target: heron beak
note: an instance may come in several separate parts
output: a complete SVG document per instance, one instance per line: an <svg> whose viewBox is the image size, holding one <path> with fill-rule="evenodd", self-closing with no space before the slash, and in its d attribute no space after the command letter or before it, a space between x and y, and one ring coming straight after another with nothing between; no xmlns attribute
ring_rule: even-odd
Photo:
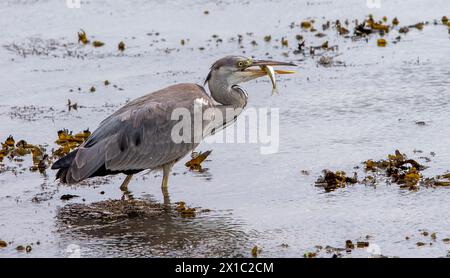
<svg viewBox="0 0 450 278"><path fill-rule="evenodd" d="M273 67L276 66L297 66L296 64L288 62L284 62L268 60L253 60L253 64L252 62L251 66L271 66Z"/></svg>
<svg viewBox="0 0 450 278"><path fill-rule="evenodd" d="M266 72L265 67L270 66L272 67L277 66L297 66L297 65L293 63L277 61L267 60L254 60L251 65L250 65L243 71L245 72L249 75L255 78L261 77L267 75L267 70ZM295 72L296 71L288 70L282 70L274 69L275 74L294 74Z"/></svg>

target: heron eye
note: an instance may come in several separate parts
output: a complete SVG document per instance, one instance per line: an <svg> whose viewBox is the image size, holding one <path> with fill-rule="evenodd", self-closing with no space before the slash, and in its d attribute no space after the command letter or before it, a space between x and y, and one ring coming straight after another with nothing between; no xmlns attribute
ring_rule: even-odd
<svg viewBox="0 0 450 278"><path fill-rule="evenodd" d="M244 62L243 61L239 61L238 63L238 67L243 67L244 66Z"/></svg>

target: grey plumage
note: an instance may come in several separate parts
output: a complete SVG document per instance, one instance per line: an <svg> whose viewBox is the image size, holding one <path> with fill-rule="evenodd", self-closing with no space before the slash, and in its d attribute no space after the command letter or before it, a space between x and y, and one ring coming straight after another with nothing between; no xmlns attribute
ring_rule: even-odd
<svg viewBox="0 0 450 278"><path fill-rule="evenodd" d="M226 56L213 64L206 79L211 95L208 95L202 86L194 84L177 84L143 96L131 101L101 122L99 126L80 147L54 163L51 169L58 169L56 177L63 183L74 184L90 177L121 173L128 175L120 189L126 190L132 175L145 169L163 169L163 180L162 184L164 196L168 198L167 187L168 175L173 164L197 147L199 141L194 138L195 130L191 131L191 140L187 142L175 143L171 135L173 128L179 121L171 119L172 113L177 108L187 109L194 122L194 103L201 101L203 110L214 107L214 113L222 113L223 122L217 123L204 117L201 135L206 136L223 128L235 121L237 116L247 104L248 94L236 84L264 76L266 72L259 70L249 70L253 66L258 67L262 65L294 65L289 63L269 61L256 61L240 56ZM235 116L228 117L223 113L228 107L238 110ZM196 127L192 122L192 128Z"/></svg>
<svg viewBox="0 0 450 278"><path fill-rule="evenodd" d="M203 99L207 107L212 107L212 101L201 86L193 84L178 84L141 97L128 103L113 114L101 122L99 126L83 145L64 159L57 161L52 167L53 169L68 168L67 172L61 177L61 181L71 184L81 181L91 176L104 166L111 173L127 171L131 172L162 167L164 165L182 158L198 145L193 139L188 143L174 143L171 138L171 131L177 121L170 119L173 109L183 107L193 112L193 99ZM72 161L69 166L68 160Z"/></svg>

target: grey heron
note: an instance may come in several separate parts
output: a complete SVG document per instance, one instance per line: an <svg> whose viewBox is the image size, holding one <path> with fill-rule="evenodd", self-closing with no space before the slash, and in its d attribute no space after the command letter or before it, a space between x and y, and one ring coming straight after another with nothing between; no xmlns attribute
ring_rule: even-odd
<svg viewBox="0 0 450 278"><path fill-rule="evenodd" d="M52 165L52 169L59 169L55 177L63 183L74 184L92 177L122 173L127 175L120 188L125 192L133 175L146 169L155 170L162 169L163 175L161 186L164 198L168 200L168 180L171 169L174 164L197 147L199 143L194 140L184 142L174 142L171 133L178 121L172 119L171 115L178 108L185 108L193 115L194 103L199 101L203 103L205 107L213 107L221 111L227 108L242 109L247 105L248 95L238 84L267 75L266 66L296 66L292 63L266 60L256 60L240 56L227 56L220 59L213 64L205 81L208 85L210 94L200 85L186 83L173 85L138 98L129 102L114 113L102 121L99 126L80 147L58 160ZM237 118L226 119L216 127L209 127L211 131L222 129ZM293 72L280 70L276 73L282 74Z"/></svg>

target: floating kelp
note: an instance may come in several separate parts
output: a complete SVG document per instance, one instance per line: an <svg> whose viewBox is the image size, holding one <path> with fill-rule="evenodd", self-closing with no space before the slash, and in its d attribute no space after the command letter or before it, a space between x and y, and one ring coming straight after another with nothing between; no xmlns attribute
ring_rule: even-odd
<svg viewBox="0 0 450 278"><path fill-rule="evenodd" d="M406 188L412 190L416 190L422 177L419 172L427 168L416 161L412 159L408 159L405 154L403 154L397 149L393 155L388 155L388 159L378 161L368 160L364 162L365 168L366 171L380 173L386 176L391 183L399 184L401 188Z"/></svg>
<svg viewBox="0 0 450 278"><path fill-rule="evenodd" d="M92 45L97 48L100 47L104 46L104 42L96 40L92 42Z"/></svg>
<svg viewBox="0 0 450 278"><path fill-rule="evenodd" d="M370 243L367 241L358 241L356 245L357 248L365 248L369 247Z"/></svg>
<svg viewBox="0 0 450 278"><path fill-rule="evenodd" d="M119 42L118 46L118 50L123 52L125 49L125 44L122 40L121 42Z"/></svg>
<svg viewBox="0 0 450 278"><path fill-rule="evenodd" d="M392 172L396 169L403 167L407 164L409 164L417 169L422 170L426 169L426 167L420 164L412 159L407 159L406 155L401 153L399 150L395 150L395 154L389 155L386 160L372 161L374 160L368 160L364 162L365 166L365 170L368 171L385 170L388 172Z"/></svg>
<svg viewBox="0 0 450 278"><path fill-rule="evenodd" d="M372 24L368 23L370 27L374 30L381 30L387 33L388 31L389 33L389 27L390 26L379 23L377 23L373 22Z"/></svg>
<svg viewBox="0 0 450 278"><path fill-rule="evenodd" d="M440 187L450 187L450 173L446 173L446 174L435 176L437 177L430 178L426 178L422 180L421 181L421 185L425 186Z"/></svg>
<svg viewBox="0 0 450 278"><path fill-rule="evenodd" d="M14 147L15 141L12 135L10 135L5 141L2 145L4 147Z"/></svg>
<svg viewBox="0 0 450 278"><path fill-rule="evenodd" d="M408 33L409 32L409 28L405 26L406 27L402 27L399 29L399 33L404 34Z"/></svg>
<svg viewBox="0 0 450 278"><path fill-rule="evenodd" d="M18 245L16 248L16 249L18 252L22 252L25 251L25 247L22 245Z"/></svg>
<svg viewBox="0 0 450 278"><path fill-rule="evenodd" d="M78 40L79 44L80 42L85 45L89 43L90 41L87 39L87 35L85 31L81 29L79 33L78 31Z"/></svg>
<svg viewBox="0 0 450 278"><path fill-rule="evenodd" d="M0 248L4 248L8 246L7 242L2 240L0 240Z"/></svg>
<svg viewBox="0 0 450 278"><path fill-rule="evenodd" d="M310 29L312 27L312 23L309 21L302 21L300 24L301 28L306 29Z"/></svg>
<svg viewBox="0 0 450 278"><path fill-rule="evenodd" d="M304 253L303 257L306 258L313 258L317 257L317 253L315 252L308 252Z"/></svg>
<svg viewBox="0 0 450 278"><path fill-rule="evenodd" d="M337 26L337 30L340 35L346 35L350 33L350 31L348 29L341 26Z"/></svg>
<svg viewBox="0 0 450 278"><path fill-rule="evenodd" d="M386 17L379 19L375 19L371 14L367 18L361 21L356 19L351 21L347 20L341 23L341 21L337 20L333 22L329 21L322 24L322 30L324 31L332 27L337 31L337 33L345 38L350 38L354 41L364 39L368 42L368 37L372 35L378 35L382 37L376 39L377 46L382 47L386 47L388 44L388 39L387 34L393 30L397 32L396 37L391 40L392 44L396 44L400 42L403 37L397 33L406 34L412 27L421 31L428 22L421 22L409 26L399 27L400 21L396 16L391 20ZM296 39L301 42L296 49L293 49L293 54L297 55L301 54L305 56L309 53L312 56L321 55L317 46L309 46L305 44L305 38L301 35L296 35ZM316 31L313 26L313 20L305 20L300 23L300 27L305 31ZM336 48L327 46L325 41L320 47L321 50L334 50L338 48L336 44ZM330 35L324 32L318 32L313 36L320 38ZM353 28L353 33L349 36L351 28ZM287 51L281 55L287 55ZM308 37L307 33L304 37Z"/></svg>
<svg viewBox="0 0 450 278"><path fill-rule="evenodd" d="M71 151L76 148L80 145L89 137L91 133L88 129L74 135L73 136L72 131L66 130L68 129L58 130L58 138L55 142L56 144L60 146L60 148L59 148L52 153L54 156L61 157L66 155Z"/></svg>
<svg viewBox="0 0 450 278"><path fill-rule="evenodd" d="M346 250L352 249L356 248L355 247L352 241L350 240L346 240L345 245Z"/></svg>
<svg viewBox="0 0 450 278"><path fill-rule="evenodd" d="M251 253L252 257L256 258L262 251L259 247L255 245L251 250Z"/></svg>
<svg viewBox="0 0 450 278"><path fill-rule="evenodd" d="M447 16L443 16L441 20L442 24L447 25L449 22L449 20Z"/></svg>
<svg viewBox="0 0 450 278"><path fill-rule="evenodd" d="M201 153L193 152L191 155L191 160L185 163L185 166L194 171L202 172L206 170L202 168L201 163L209 156L212 151L213 150L208 150L210 151L200 152Z"/></svg>
<svg viewBox="0 0 450 278"><path fill-rule="evenodd" d="M41 172L45 171L47 167L46 161L48 157L45 153L45 149L41 146L29 144L24 140L20 140L16 143L12 135L10 135L5 141L2 145L2 149L0 151L0 162L4 162L3 161L6 156L10 161L15 162L21 162L24 160L20 157L25 157L31 155L33 164L30 169L32 170L35 169ZM2 172L10 170L14 172L16 167L11 167L7 166L2 168Z"/></svg>
<svg viewBox="0 0 450 278"><path fill-rule="evenodd" d="M349 184L354 184L358 183L371 186L375 186L381 180L393 184L399 185L400 188L412 190L418 190L420 186L427 187L450 187L450 173L447 173L433 177L424 178L421 172L427 168L426 166L421 164L415 160L409 158L397 149L394 154L388 155L387 159L377 160L367 160L363 162L365 175L359 182L357 178L357 173L355 173L353 178L347 177L343 171L334 172L327 170L323 170L323 175L318 178L316 182L316 186L323 187L327 192L332 191L338 188L343 188ZM432 161L429 158L424 161ZM359 168L358 165L355 169Z"/></svg>
<svg viewBox="0 0 450 278"><path fill-rule="evenodd" d="M186 202L177 202L176 205L177 205L175 209L182 217L195 217L196 215L196 210L195 208L187 207L185 203Z"/></svg>
<svg viewBox="0 0 450 278"><path fill-rule="evenodd" d="M425 24L422 22L418 22L420 23L417 23L413 25L409 26L409 28L415 28L419 30L423 30Z"/></svg>
<svg viewBox="0 0 450 278"><path fill-rule="evenodd" d="M75 112L78 108L78 104L76 103L72 103L72 102L69 98L68 100L68 104L67 102L68 110L68 111L75 110Z"/></svg>
<svg viewBox="0 0 450 278"><path fill-rule="evenodd" d="M341 171L334 172L327 170L323 170L323 176L320 176L315 183L317 187L323 187L327 193L334 190L338 188L343 188L347 185L355 184L359 181L357 179L357 175L355 172L353 177L347 177L345 172Z"/></svg>
<svg viewBox="0 0 450 278"><path fill-rule="evenodd" d="M29 253L33 250L32 249L31 245L27 245L25 248L23 245L18 245L15 249L17 250L15 251L22 252L26 251L24 252Z"/></svg>
<svg viewBox="0 0 450 278"><path fill-rule="evenodd" d="M396 26L399 25L400 22L399 21L397 17L395 17L392 22L392 25Z"/></svg>
<svg viewBox="0 0 450 278"><path fill-rule="evenodd" d="M319 32L316 34L315 35L316 37L321 38L327 36L325 33Z"/></svg>
<svg viewBox="0 0 450 278"><path fill-rule="evenodd" d="M381 47L385 47L387 45L387 41L386 40L381 38L382 39L378 39L377 42L377 46Z"/></svg>
<svg viewBox="0 0 450 278"><path fill-rule="evenodd" d="M320 245L317 245L314 247L315 251L309 251L304 253L303 258L329 257L331 255L332 258L342 257L342 255L346 253L349 254L353 252L359 252L365 249L370 247L370 242L368 241L371 237L367 235L363 238L358 239L356 242L349 239L345 241L342 247L335 247L328 245L324 247ZM377 255L380 256L382 255Z"/></svg>

